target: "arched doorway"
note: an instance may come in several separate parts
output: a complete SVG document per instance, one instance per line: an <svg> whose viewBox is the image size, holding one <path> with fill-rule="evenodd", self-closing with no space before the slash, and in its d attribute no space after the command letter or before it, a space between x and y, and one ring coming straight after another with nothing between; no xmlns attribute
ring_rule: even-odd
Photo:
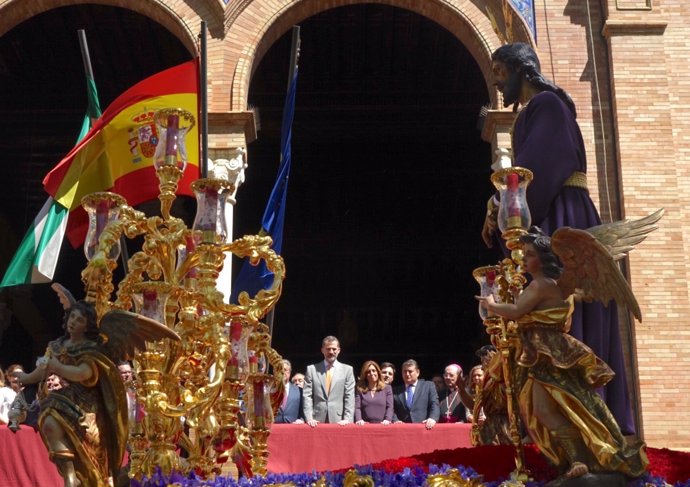
<svg viewBox="0 0 690 487"><path fill-rule="evenodd" d="M481 141L477 125L480 108L490 100L482 70L458 38L434 22L409 10L378 4L358 4L327 10L300 22L302 41L296 112L293 130L293 155L283 252L288 269L284 293L277 307L274 344L294 364L296 370L319 358L320 339L329 333L341 337L344 360L358 367L367 358L400 362L409 357L418 358L428 378L452 360L471 366L473 350L486 341L473 297L476 285L470 275L473 268L496 261L497 255L485 249L479 237L487 198L491 192L489 180L490 146ZM256 232L278 163L280 124L288 69L290 36L288 32L269 48L252 76L248 102L258 109L260 125L258 140L248 146L250 166L245 184L239 189L235 214L235 236Z"/></svg>
<svg viewBox="0 0 690 487"><path fill-rule="evenodd" d="M145 15L123 8L102 5L80 4L51 9L28 18L13 27L0 37L0 123L0 143L4 158L3 189L0 193L0 214L3 220L3 242L0 263L0 272L4 272L27 229L46 199L41 183L44 176L74 146L87 105L85 77L77 34L78 28L86 31L96 84L103 109L121 93L137 82L152 74L190 59L192 55L187 47L165 28ZM1 336L0 351L3 367L13 362L22 362L27 366L43 351L46 341L60 334L61 309L48 285L10 287L2 290L1 299L9 311L6 322L10 325ZM80 273L85 264L82 249L72 249L65 241L55 279L72 289L78 298L83 294Z"/></svg>

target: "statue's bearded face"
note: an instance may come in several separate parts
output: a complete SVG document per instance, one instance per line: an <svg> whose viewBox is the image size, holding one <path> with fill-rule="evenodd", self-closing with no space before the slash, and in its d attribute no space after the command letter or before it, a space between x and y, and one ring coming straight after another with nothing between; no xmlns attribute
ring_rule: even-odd
<svg viewBox="0 0 690 487"><path fill-rule="evenodd" d="M510 68L505 63L495 60L492 63L492 71L494 79L494 84L503 95L504 103L504 108L512 105L518 101L520 95L522 78L521 73Z"/></svg>

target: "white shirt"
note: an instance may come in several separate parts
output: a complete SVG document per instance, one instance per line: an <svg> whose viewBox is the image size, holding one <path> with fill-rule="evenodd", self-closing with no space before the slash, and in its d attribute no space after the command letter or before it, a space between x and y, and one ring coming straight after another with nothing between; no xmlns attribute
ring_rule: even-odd
<svg viewBox="0 0 690 487"><path fill-rule="evenodd" d="M408 390L410 390L410 396L411 394L410 401L412 401L413 400L415 391L417 384L417 382L413 383L415 384L406 385L405 390L405 397L407 402L407 400Z"/></svg>
<svg viewBox="0 0 690 487"><path fill-rule="evenodd" d="M16 396L16 392L12 389L8 387L0 387L0 423L7 424L9 420L8 418L8 414L12 404Z"/></svg>

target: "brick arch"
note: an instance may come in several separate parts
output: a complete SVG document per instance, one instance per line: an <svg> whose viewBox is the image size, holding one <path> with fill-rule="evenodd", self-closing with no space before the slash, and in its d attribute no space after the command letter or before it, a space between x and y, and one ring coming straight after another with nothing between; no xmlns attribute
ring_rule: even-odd
<svg viewBox="0 0 690 487"><path fill-rule="evenodd" d="M61 7L85 4L97 4L123 8L133 11L150 18L163 26L177 38L193 56L198 56L198 49L196 39L191 29L198 31L200 22L197 15L193 14L194 25L187 25L178 14L191 10L183 1L174 2L173 6L169 6L164 0L143 1L139 0L52 0L48 2L40 0L10 0L0 8L0 37L16 26L41 13ZM199 9L208 9L207 5L210 0L198 0ZM222 18L219 23L222 25Z"/></svg>
<svg viewBox="0 0 690 487"><path fill-rule="evenodd" d="M496 102L497 93L490 83L490 54L502 44L484 8L487 4L494 13L502 13L502 0L414 0L328 0L295 2L291 0L254 0L234 9L232 24L229 28L225 48L234 59L229 59L229 64L235 66L230 83L231 111L246 111L249 85L252 74L269 48L292 26L322 11L343 6L366 3L376 3L402 8L419 14L430 19L453 34L472 54L483 73L492 102ZM529 30L518 15L513 15L514 40L533 44Z"/></svg>

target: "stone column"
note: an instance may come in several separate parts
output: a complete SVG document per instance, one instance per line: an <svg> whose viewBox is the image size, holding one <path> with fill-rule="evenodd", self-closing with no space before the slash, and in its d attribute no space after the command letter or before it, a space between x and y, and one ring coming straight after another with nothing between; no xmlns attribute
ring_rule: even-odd
<svg viewBox="0 0 690 487"><path fill-rule="evenodd" d="M245 180L244 170L248 167L246 155L246 150L243 146L229 150L230 155L230 159L220 158L214 161L210 160L208 164L209 177L224 180L229 182L233 185L235 189L226 201L225 216L227 232L227 243L232 242L233 238L233 222L234 206L236 202L236 194L239 187ZM223 293L225 303L229 303L231 293L232 279L232 254L226 251L225 256L224 265L217 282L217 289Z"/></svg>
<svg viewBox="0 0 690 487"><path fill-rule="evenodd" d="M489 110L486 116L481 136L483 140L492 144L492 169L495 171L507 163L506 156L512 161L512 128L516 114L511 111L497 110Z"/></svg>
<svg viewBox="0 0 690 487"><path fill-rule="evenodd" d="M212 112L208 113L209 126L208 130L209 144L209 159L208 171L209 177L227 180L235 186L235 191L228 200L226 208L226 224L228 232L228 242L233 241L233 216L237 190L244 181L244 172L248 166L246 146L256 139L256 126L255 115L253 111L240 111L236 112ZM217 285L218 290L223 293L225 302L229 302L232 283L232 254L226 253L223 269L220 274Z"/></svg>

